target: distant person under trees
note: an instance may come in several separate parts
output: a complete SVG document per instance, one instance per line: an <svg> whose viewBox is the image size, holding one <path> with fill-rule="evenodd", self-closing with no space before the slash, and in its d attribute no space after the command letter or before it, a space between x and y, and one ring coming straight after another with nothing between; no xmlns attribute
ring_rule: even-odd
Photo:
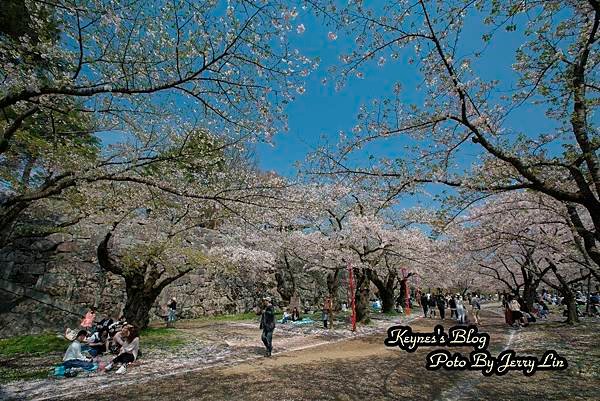
<svg viewBox="0 0 600 401"><path fill-rule="evenodd" d="M332 311L332 302L331 298L327 297L326 297L323 304L322 313L322 319L324 328L331 328L332 324L331 319L333 318L331 317Z"/></svg>
<svg viewBox="0 0 600 401"><path fill-rule="evenodd" d="M477 295L478 294L474 294L470 301L472 314L474 321L474 322L477 326L480 322L479 316L481 308L480 299Z"/></svg>
<svg viewBox="0 0 600 401"><path fill-rule="evenodd" d="M440 313L440 319L443 320L445 319L445 315L446 301L444 296L441 293L437 295L436 299L437 307Z"/></svg>
<svg viewBox="0 0 600 401"><path fill-rule="evenodd" d="M291 317L292 321L299 321L300 319L300 315L297 307L294 307Z"/></svg>
<svg viewBox="0 0 600 401"><path fill-rule="evenodd" d="M272 353L272 340L273 332L275 328L275 314L273 305L270 296L263 299L264 305L264 309L262 312L260 324L259 328L262 329L261 339L266 349L266 355L264 356L270 357Z"/></svg>
<svg viewBox="0 0 600 401"><path fill-rule="evenodd" d="M448 303L451 311L450 316L451 319L454 318L458 319L457 310L457 304L456 299L454 295L452 295L449 300Z"/></svg>
<svg viewBox="0 0 600 401"><path fill-rule="evenodd" d="M428 316L429 303L426 294L422 294L422 295L420 298L420 302L424 313L424 317L427 318Z"/></svg>
<svg viewBox="0 0 600 401"><path fill-rule="evenodd" d="M174 296L167 305L167 327L173 327L176 320L177 306L176 298Z"/></svg>

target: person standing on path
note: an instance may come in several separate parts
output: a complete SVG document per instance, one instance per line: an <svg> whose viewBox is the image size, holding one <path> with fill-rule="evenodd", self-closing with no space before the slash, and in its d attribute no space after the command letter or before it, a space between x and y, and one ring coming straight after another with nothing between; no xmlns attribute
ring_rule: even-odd
<svg viewBox="0 0 600 401"><path fill-rule="evenodd" d="M448 303L451 311L450 316L451 319L454 318L458 319L457 310L457 304L456 299L454 295L452 295Z"/></svg>
<svg viewBox="0 0 600 401"><path fill-rule="evenodd" d="M422 294L421 299L420 297L420 302L424 313L424 317L427 318L428 316L429 302L426 294Z"/></svg>
<svg viewBox="0 0 600 401"><path fill-rule="evenodd" d="M461 325L466 323L465 308L463 301L462 296L458 295L455 300L456 305L456 309L457 319Z"/></svg>
<svg viewBox="0 0 600 401"><path fill-rule="evenodd" d="M261 316L260 327L262 330L262 334L261 339L266 348L266 356L270 357L272 353L272 338L273 332L275 328L275 317L274 308L271 301L271 297L266 297L268 298L264 298L264 309Z"/></svg>
<svg viewBox="0 0 600 401"><path fill-rule="evenodd" d="M437 306L440 313L440 319L443 320L445 319L445 314L446 302L444 296L441 294L440 293L437 297Z"/></svg>
<svg viewBox="0 0 600 401"><path fill-rule="evenodd" d="M326 297L324 301L323 308L322 319L324 324L324 328L332 328L333 326L332 317L333 303L331 298L330 297Z"/></svg>
<svg viewBox="0 0 600 401"><path fill-rule="evenodd" d="M176 299L174 296L167 305L168 312L167 321L167 327L173 327L176 319L176 312L177 304Z"/></svg>
<svg viewBox="0 0 600 401"><path fill-rule="evenodd" d="M474 319L474 322L477 326L480 322L479 315L481 308L480 300L476 293L472 298L470 302L471 302L473 319Z"/></svg>

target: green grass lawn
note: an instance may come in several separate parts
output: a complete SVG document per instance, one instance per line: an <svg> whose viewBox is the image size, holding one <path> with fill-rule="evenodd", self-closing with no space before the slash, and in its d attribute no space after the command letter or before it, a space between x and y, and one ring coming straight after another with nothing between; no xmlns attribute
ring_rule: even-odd
<svg viewBox="0 0 600 401"><path fill-rule="evenodd" d="M61 352L65 351L69 344L67 340L52 333L45 333L37 335L28 335L12 337L7 339L0 339L0 356L5 357L11 357L21 355L40 356L52 353Z"/></svg>
<svg viewBox="0 0 600 401"><path fill-rule="evenodd" d="M30 380L41 379L45 378L49 376L51 372L51 368L45 366L43 367L32 367L20 368L0 366L0 384L4 383L8 383L13 381L24 380Z"/></svg>
<svg viewBox="0 0 600 401"><path fill-rule="evenodd" d="M193 319L190 321L197 321L201 322L208 321L240 321L257 319L259 317L253 312L247 312L249 313L233 314L224 314L220 315L204 316Z"/></svg>
<svg viewBox="0 0 600 401"><path fill-rule="evenodd" d="M142 342L142 346L149 349L156 348L176 348L186 343L183 333L174 328L166 328L148 328L143 330L140 337Z"/></svg>
<svg viewBox="0 0 600 401"><path fill-rule="evenodd" d="M17 380L30 380L48 377L51 371L53 361L60 362L62 353L65 351L69 344L67 340L52 333L45 333L37 335L27 335L14 337L6 339L0 339L0 383L5 383Z"/></svg>

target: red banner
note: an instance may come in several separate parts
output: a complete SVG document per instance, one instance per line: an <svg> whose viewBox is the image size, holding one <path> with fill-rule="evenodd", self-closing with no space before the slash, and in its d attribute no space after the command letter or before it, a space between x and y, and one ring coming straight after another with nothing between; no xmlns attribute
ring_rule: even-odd
<svg viewBox="0 0 600 401"><path fill-rule="evenodd" d="M349 275L349 298L351 309L352 316L351 314L352 331L356 331L356 316L355 293L355 286L353 274L353 270L349 262L347 266Z"/></svg>
<svg viewBox="0 0 600 401"><path fill-rule="evenodd" d="M408 278L407 270L403 267L401 270L403 277L406 281L405 282L405 315L410 315L411 312L410 307L410 291L407 278Z"/></svg>

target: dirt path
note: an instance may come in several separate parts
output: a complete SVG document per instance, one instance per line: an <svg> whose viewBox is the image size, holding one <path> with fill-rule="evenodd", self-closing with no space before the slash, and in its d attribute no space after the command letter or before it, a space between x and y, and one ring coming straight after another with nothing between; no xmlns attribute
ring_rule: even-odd
<svg viewBox="0 0 600 401"><path fill-rule="evenodd" d="M11 393L13 397L36 400L92 398L99 401L220 400L388 400L479 400L483 399L526 400L596 400L600 381L600 372L595 367L600 359L600 343L596 336L600 322L593 323L588 327L570 328L555 322L544 322L519 331L511 330L504 324L502 313L492 308L482 312L483 324L479 329L491 335L490 352L494 355L509 347L520 353L541 355L545 349L555 349L565 354L573 368L560 372L539 372L529 379L518 372L510 372L505 376L484 378L479 372L429 371L425 370L425 358L431 348L421 348L413 353L384 347L385 329L393 323L383 321L352 336L342 330L329 332L321 329L307 328L299 331L281 327L277 330L274 343L275 351L273 358L264 358L254 325L246 323L233 323L208 327L205 331L188 328L204 341L210 336L214 348L220 343L227 351L218 358L194 364L193 358L163 370L156 366L141 366L123 376L111 375L60 381L61 386L54 387L46 381L37 388L23 389L22 393ZM430 332L438 320L420 318L410 322L413 331ZM455 323L446 319L443 324L446 330ZM456 348L452 351L467 353L472 349Z"/></svg>
<svg viewBox="0 0 600 401"><path fill-rule="evenodd" d="M11 383L0 388L0 399L41 401L59 399L81 395L88 396L92 387L99 392L107 391L114 392L132 385L139 385L143 383L158 383L167 380L176 380L180 376L192 374L216 367L235 365L252 364L254 360L264 359L264 348L260 340L260 333L255 322L224 322L195 325L184 322L178 331L193 340L184 349L174 353L157 351L141 360L139 365L129 369L126 375L98 373L90 376L67 379L48 379ZM279 325L275 332L274 343L274 358L329 344L334 344L354 338L359 338L382 332L390 325L389 321L381 320L369 327L361 327L354 333L344 328L328 330L313 326L297 327L290 325ZM401 319L406 322L414 321L418 316Z"/></svg>

